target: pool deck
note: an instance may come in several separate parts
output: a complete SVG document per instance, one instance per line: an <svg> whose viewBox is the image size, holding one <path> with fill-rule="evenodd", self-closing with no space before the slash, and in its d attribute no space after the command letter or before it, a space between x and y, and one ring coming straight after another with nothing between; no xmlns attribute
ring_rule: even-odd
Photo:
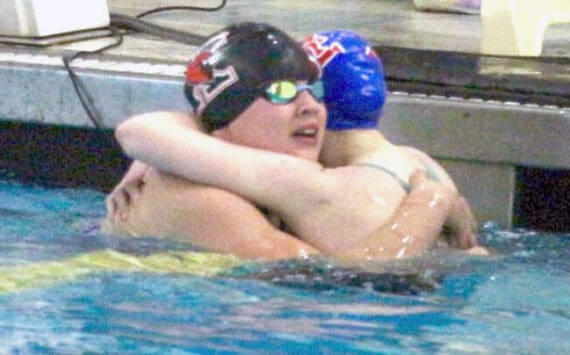
<svg viewBox="0 0 570 355"><path fill-rule="evenodd" d="M535 59L480 55L481 24L479 15L418 12L410 1L385 0L347 1L231 1L219 12L172 12L153 15L146 18L148 22L206 36L232 22L251 20L259 20L274 24L300 39L314 31L343 28L359 31L374 43L384 61L390 92L380 129L393 141L418 147L433 155L448 169L472 204L479 221L492 220L509 227L516 217L516 201L521 182L521 169L532 168L565 171L570 170L570 57L570 25L555 25L546 32L542 56ZM122 46L73 61L72 65L106 127L111 128L132 114L153 110L190 110L181 90L185 62L196 47L142 34L125 34ZM107 37L66 43L57 43L49 46L10 44L0 44L0 118L9 121L87 127L93 127L78 99L62 61L62 56L81 50L94 50L110 42ZM158 0L108 0L111 13L133 15L167 4ZM203 0L191 5L216 6L220 2Z"/></svg>

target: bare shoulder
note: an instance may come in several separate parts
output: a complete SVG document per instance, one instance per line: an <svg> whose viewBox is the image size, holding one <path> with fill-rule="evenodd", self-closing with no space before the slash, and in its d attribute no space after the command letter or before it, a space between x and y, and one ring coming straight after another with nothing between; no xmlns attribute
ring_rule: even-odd
<svg viewBox="0 0 570 355"><path fill-rule="evenodd" d="M292 258L315 253L314 249L294 237L275 228L258 208L248 201L233 193L220 189L191 182L182 178L153 170L145 178L145 183L139 198L131 203L126 220L122 222L121 229L130 231L132 235L163 237L183 241L210 251L233 254L239 257L273 259Z"/></svg>
<svg viewBox="0 0 570 355"><path fill-rule="evenodd" d="M408 146L398 146L403 152L423 165L424 168L429 169L431 174L435 174L439 180L447 187L453 191L457 191L457 188L453 180L443 166L427 153L421 150L414 147Z"/></svg>
<svg viewBox="0 0 570 355"><path fill-rule="evenodd" d="M132 204L130 214L131 223L136 223L140 225L146 225L148 221L160 226L160 234L178 234L189 231L181 230L181 225L185 228L193 228L193 234L197 234L204 229L206 225L211 225L210 229L223 225L235 229L239 224L255 223L251 220L252 215L263 219L263 214L252 204L239 196L225 190L191 182L191 181L172 175L153 170L147 175L140 198Z"/></svg>
<svg viewBox="0 0 570 355"><path fill-rule="evenodd" d="M405 146L401 145L397 147L399 148L405 153L411 157L419 160L422 162L435 162L435 160L425 152L417 148L410 146Z"/></svg>

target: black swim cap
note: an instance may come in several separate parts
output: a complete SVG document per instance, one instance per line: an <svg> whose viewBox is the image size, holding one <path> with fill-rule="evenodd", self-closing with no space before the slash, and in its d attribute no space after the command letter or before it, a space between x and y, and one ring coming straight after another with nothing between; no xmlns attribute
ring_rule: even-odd
<svg viewBox="0 0 570 355"><path fill-rule="evenodd" d="M200 116L205 129L211 131L221 128L227 125L246 109L261 93L260 86L276 80L305 80L311 82L318 78L319 69L309 58L299 43L281 31L267 24L246 22L232 25L214 34L196 52L187 66L184 92L196 115Z"/></svg>

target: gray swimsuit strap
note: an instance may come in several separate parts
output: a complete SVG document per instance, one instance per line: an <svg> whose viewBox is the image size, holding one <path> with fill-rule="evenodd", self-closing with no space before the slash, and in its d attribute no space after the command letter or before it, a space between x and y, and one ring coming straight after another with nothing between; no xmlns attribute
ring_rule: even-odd
<svg viewBox="0 0 570 355"><path fill-rule="evenodd" d="M381 165L370 163L359 163L353 165L362 166L366 166L374 168L382 171L388 174L396 180L404 190L406 193L410 193L411 189L411 185L404 180L398 175L393 171L386 167ZM440 178L434 170L433 168L426 164L424 164L426 171L426 176L433 181L442 182Z"/></svg>
<svg viewBox="0 0 570 355"><path fill-rule="evenodd" d="M404 190L406 193L410 193L411 189L411 188L410 184L405 181L399 176L396 173L384 166L370 163L359 163L353 165L362 166L366 166L374 168L382 171L386 173L396 180Z"/></svg>
<svg viewBox="0 0 570 355"><path fill-rule="evenodd" d="M441 178L440 177L432 166L424 163L425 164L423 164L426 170L426 177L431 180L437 182L441 182Z"/></svg>

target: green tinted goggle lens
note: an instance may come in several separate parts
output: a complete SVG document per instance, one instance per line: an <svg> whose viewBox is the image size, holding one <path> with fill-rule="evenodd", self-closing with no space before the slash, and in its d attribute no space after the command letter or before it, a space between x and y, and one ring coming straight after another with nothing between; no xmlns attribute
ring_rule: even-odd
<svg viewBox="0 0 570 355"><path fill-rule="evenodd" d="M294 100L302 90L308 90L315 99L319 102L323 101L324 93L323 83L320 79L310 84L299 84L289 81L280 81L274 82L267 86L264 91L265 95L270 102L277 104L286 104Z"/></svg>

